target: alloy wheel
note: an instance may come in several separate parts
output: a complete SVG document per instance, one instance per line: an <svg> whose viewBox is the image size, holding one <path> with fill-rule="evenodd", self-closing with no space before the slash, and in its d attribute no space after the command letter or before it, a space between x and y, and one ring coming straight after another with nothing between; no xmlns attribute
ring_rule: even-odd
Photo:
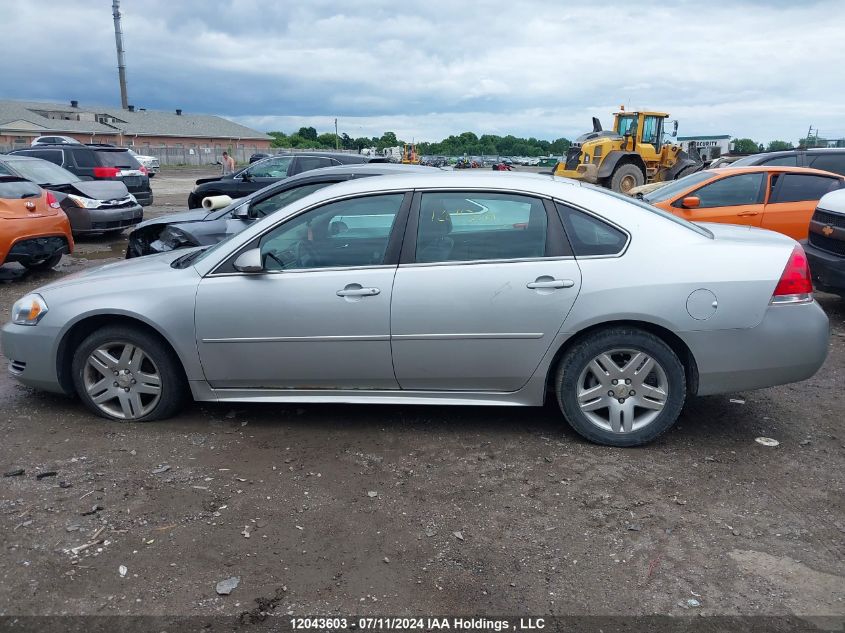
<svg viewBox="0 0 845 633"><path fill-rule="evenodd" d="M664 369L652 356L636 349L614 349L594 357L581 372L577 384L577 401L581 411L592 424L606 431L617 433L629 433L641 429L654 421L664 409L669 395L667 374Z"/></svg>
<svg viewBox="0 0 845 633"><path fill-rule="evenodd" d="M99 346L87 357L83 371L83 385L92 402L102 411L112 417L129 420L141 418L153 410L161 399L162 383L161 374L153 359L138 346L127 341L114 341Z"/></svg>

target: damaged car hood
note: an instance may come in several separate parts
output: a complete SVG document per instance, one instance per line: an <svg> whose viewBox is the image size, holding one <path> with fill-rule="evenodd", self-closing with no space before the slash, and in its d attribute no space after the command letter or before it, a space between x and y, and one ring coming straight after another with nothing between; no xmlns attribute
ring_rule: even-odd
<svg viewBox="0 0 845 633"><path fill-rule="evenodd" d="M136 226L134 230L140 229L148 226L160 224L173 224L189 222L198 222L206 219L211 213L204 209L200 208L198 209L190 210L169 214L159 217L146 220Z"/></svg>
<svg viewBox="0 0 845 633"><path fill-rule="evenodd" d="M124 183L120 181L87 181L81 180L76 182L57 185L44 185L49 189L61 193L78 195L97 200L113 200L125 198L129 192Z"/></svg>

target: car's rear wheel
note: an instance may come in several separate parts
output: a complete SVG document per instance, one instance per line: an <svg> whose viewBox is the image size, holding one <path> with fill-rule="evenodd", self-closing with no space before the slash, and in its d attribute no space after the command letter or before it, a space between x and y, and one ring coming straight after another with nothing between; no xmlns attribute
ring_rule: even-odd
<svg viewBox="0 0 845 633"><path fill-rule="evenodd" d="M85 405L96 414L111 419L129 421L148 421L170 417L177 411L183 402L186 389L185 380L177 359L171 349L157 337L138 328L122 326L109 326L96 331L87 337L76 350L72 362L72 373L76 390Z"/></svg>
<svg viewBox="0 0 845 633"><path fill-rule="evenodd" d="M34 262L22 263L27 269L39 271L48 270L54 268L60 261L63 253L59 252L43 260Z"/></svg>
<svg viewBox="0 0 845 633"><path fill-rule="evenodd" d="M559 365L555 383L558 402L565 417L574 430L590 441L613 446L626 447L648 443L670 428L677 421L686 397L686 383L684 367L673 350L663 340L648 332L633 328L608 328L589 335L574 345L565 353Z"/></svg>

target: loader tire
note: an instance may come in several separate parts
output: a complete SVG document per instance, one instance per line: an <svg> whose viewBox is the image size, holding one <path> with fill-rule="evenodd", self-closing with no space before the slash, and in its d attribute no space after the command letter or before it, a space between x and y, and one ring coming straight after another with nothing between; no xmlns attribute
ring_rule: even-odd
<svg viewBox="0 0 845 633"><path fill-rule="evenodd" d="M619 166L615 169L610 179L610 187L613 191L626 194L633 188L645 184L645 177L641 169L637 166L631 163L627 163Z"/></svg>

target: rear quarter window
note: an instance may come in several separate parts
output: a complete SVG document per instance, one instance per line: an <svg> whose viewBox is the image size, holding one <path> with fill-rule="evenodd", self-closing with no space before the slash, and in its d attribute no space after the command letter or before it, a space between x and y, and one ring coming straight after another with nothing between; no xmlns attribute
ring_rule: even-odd
<svg viewBox="0 0 845 633"><path fill-rule="evenodd" d="M808 156L809 162L809 166L816 169L823 170L845 175L845 152L839 153L824 154L811 158Z"/></svg>
<svg viewBox="0 0 845 633"><path fill-rule="evenodd" d="M564 227L575 257L604 256L612 256L622 254L628 242L627 234L594 216L577 210L561 203L556 203L556 207Z"/></svg>
<svg viewBox="0 0 845 633"><path fill-rule="evenodd" d="M74 160L77 166L81 168L92 168L98 166L94 152L90 150L85 149L83 150L75 150L72 152Z"/></svg>

